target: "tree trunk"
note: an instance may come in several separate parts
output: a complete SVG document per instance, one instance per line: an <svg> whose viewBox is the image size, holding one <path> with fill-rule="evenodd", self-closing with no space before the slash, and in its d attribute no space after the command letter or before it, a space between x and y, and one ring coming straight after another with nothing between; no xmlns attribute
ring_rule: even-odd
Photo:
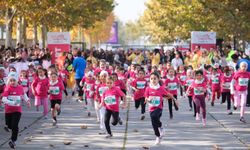
<svg viewBox="0 0 250 150"><path fill-rule="evenodd" d="M22 17L19 16L17 19L17 23L16 34L17 32L16 37L16 45L20 44L18 45L22 44Z"/></svg>
<svg viewBox="0 0 250 150"><path fill-rule="evenodd" d="M34 45L38 43L38 36L37 25L38 24L34 23L33 30L33 43Z"/></svg>
<svg viewBox="0 0 250 150"><path fill-rule="evenodd" d="M22 45L23 43L26 48L27 46L27 36L26 31L27 25L27 21L23 16L22 19L22 36L21 34L22 40L21 39Z"/></svg>
<svg viewBox="0 0 250 150"><path fill-rule="evenodd" d="M42 45L44 49L46 46L47 33L47 29L46 25L42 24L41 28L42 32Z"/></svg>
<svg viewBox="0 0 250 150"><path fill-rule="evenodd" d="M13 18L16 11L11 10L13 9L7 8L6 15L6 22L5 20L6 24L6 35L5 46L7 47L11 47L12 45L12 34Z"/></svg>

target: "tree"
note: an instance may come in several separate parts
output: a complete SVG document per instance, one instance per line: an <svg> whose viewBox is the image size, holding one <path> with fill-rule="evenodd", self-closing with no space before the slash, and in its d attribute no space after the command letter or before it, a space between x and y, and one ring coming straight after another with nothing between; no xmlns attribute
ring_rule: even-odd
<svg viewBox="0 0 250 150"><path fill-rule="evenodd" d="M80 0L37 0L9 0L7 1L0 1L0 7L7 10L0 9L6 13L6 28L8 29L6 35L9 35L6 39L6 46L11 45L7 42L11 40L11 26L15 15L18 14L18 16L23 17L34 26L34 30L35 32L34 37L37 38L37 26L41 25L44 34L51 28L58 27L63 29L68 30L75 26L80 26L83 28L88 28L94 25L95 22L104 20L112 11L114 7L114 3L113 0ZM46 35L42 35L42 37L46 37Z"/></svg>
<svg viewBox="0 0 250 150"><path fill-rule="evenodd" d="M250 33L250 20L249 16L250 0L240 0L236 1L226 0L222 1L210 0L177 0L179 1L171 0L150 0L147 4L147 8L144 13L140 20L146 29L146 34L149 35L154 42L159 43L163 42L164 43L172 41L177 37L186 39L190 37L190 31L213 31L217 32L218 37L224 38L237 37L242 40L246 40L249 39Z"/></svg>

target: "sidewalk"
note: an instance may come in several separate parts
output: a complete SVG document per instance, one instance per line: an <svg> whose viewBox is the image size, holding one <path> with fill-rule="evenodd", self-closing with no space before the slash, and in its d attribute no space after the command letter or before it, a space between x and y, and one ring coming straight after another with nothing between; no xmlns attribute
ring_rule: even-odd
<svg viewBox="0 0 250 150"><path fill-rule="evenodd" d="M250 149L250 121L249 112L248 110L245 118L248 122L246 125L239 122L239 110L231 116L226 115L226 105L222 105L217 102L213 108L207 102L207 106L209 113L207 113L207 127L203 129L201 122L197 122L193 116L193 112L188 111L188 107L187 100L182 99L180 102L180 109L178 112L174 111L174 119L169 121L169 114L166 108L169 107L165 104L162 118L161 119L165 127L166 133L160 146L154 146L155 138L148 112L146 115L146 119L143 121L139 120L140 116L140 110L136 111L134 107L134 103L130 101L130 106L128 115L127 134L126 133L126 128L127 110L121 110L121 116L123 119L123 125L111 126L111 129L114 135L112 139L106 139L104 135L99 135L99 126L96 122L94 110L91 117L87 117L87 113L82 106L84 104L74 101L76 100L66 100L62 106L62 112L58 119L58 127L53 127L51 124L51 119L40 119L27 129L23 131L19 137L17 144L17 149L25 150L54 149L121 149L127 149L131 150L142 149L153 149L157 150L174 149L178 150L183 149L193 150L206 149L210 150L215 148L230 149L234 150L237 149L241 150L246 149ZM42 114L41 112L37 113L32 109L29 114L25 109L20 124L20 129L35 121ZM1 128L0 132L1 144L10 136ZM0 149L9 149L7 144L4 144ZM69 145L63 145L65 141L73 142ZM81 129L81 125L87 125L87 129ZM2 112L0 116L2 120Z"/></svg>

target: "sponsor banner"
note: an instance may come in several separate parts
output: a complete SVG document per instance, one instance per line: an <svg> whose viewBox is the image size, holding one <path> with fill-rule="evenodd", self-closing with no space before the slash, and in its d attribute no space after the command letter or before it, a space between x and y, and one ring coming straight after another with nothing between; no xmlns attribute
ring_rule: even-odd
<svg viewBox="0 0 250 150"><path fill-rule="evenodd" d="M48 32L47 37L48 48L51 52L52 56L51 60L52 64L56 64L54 63L57 62L57 59L60 55L60 53L65 52L69 52L70 50L70 33L68 32Z"/></svg>
<svg viewBox="0 0 250 150"><path fill-rule="evenodd" d="M199 46L203 48L204 49L210 50L212 48L216 49L216 32L199 31L195 31L191 32L191 49L194 50L195 48L195 46Z"/></svg>

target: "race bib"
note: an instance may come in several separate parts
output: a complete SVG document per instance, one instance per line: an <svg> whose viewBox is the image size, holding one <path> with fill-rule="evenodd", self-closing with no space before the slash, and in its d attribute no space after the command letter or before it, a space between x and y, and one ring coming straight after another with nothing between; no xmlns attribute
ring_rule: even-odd
<svg viewBox="0 0 250 150"><path fill-rule="evenodd" d="M50 93L54 95L58 95L60 92L60 91L59 87L50 87L49 89Z"/></svg>
<svg viewBox="0 0 250 150"><path fill-rule="evenodd" d="M186 84L188 85L186 86L190 86L192 84L193 80L187 80Z"/></svg>
<svg viewBox="0 0 250 150"><path fill-rule="evenodd" d="M168 83L168 89L171 90L177 90L177 83Z"/></svg>
<svg viewBox="0 0 250 150"><path fill-rule="evenodd" d="M239 86L247 86L248 84L248 80L250 79L246 78L239 78L238 82L239 84Z"/></svg>
<svg viewBox="0 0 250 150"><path fill-rule="evenodd" d="M226 89L230 89L230 84L232 83L228 82L226 82L223 84L223 88Z"/></svg>
<svg viewBox="0 0 250 150"><path fill-rule="evenodd" d="M19 96L8 96L8 100L13 102L14 103L16 104L13 106L20 106L21 104L21 97Z"/></svg>
<svg viewBox="0 0 250 150"><path fill-rule="evenodd" d="M158 107L160 104L160 97L158 96L152 96L148 97L151 98L151 102L150 100L149 104L155 107Z"/></svg>
<svg viewBox="0 0 250 150"><path fill-rule="evenodd" d="M180 76L180 80L183 81L187 80L186 79L186 76Z"/></svg>
<svg viewBox="0 0 250 150"><path fill-rule="evenodd" d="M144 89L146 84L146 82L144 81L137 81L136 85L137 83L137 89Z"/></svg>
<svg viewBox="0 0 250 150"><path fill-rule="evenodd" d="M212 83L214 84L218 84L219 82L219 78L214 77L213 79L212 77Z"/></svg>
<svg viewBox="0 0 250 150"><path fill-rule="evenodd" d="M112 95L113 96L108 96L104 98L104 101L106 105L115 105L116 103L116 97Z"/></svg>
<svg viewBox="0 0 250 150"><path fill-rule="evenodd" d="M28 80L22 80L21 83L22 86L27 86L28 82Z"/></svg>
<svg viewBox="0 0 250 150"><path fill-rule="evenodd" d="M203 89L202 87L198 88L194 88L194 95L203 95L204 94Z"/></svg>
<svg viewBox="0 0 250 150"><path fill-rule="evenodd" d="M109 88L107 87L100 87L98 91L100 96L102 96L102 94Z"/></svg>
<svg viewBox="0 0 250 150"><path fill-rule="evenodd" d="M92 84L86 84L86 88L89 92L91 90L92 86Z"/></svg>

